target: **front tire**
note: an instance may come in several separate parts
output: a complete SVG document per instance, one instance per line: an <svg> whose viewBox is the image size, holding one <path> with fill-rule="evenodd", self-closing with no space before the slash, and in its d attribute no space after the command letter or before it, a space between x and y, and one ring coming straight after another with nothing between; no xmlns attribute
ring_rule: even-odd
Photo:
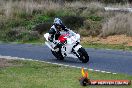
<svg viewBox="0 0 132 88"><path fill-rule="evenodd" d="M84 48L79 48L78 53L80 55L79 59L83 62L81 63L87 63L89 61L89 57L87 53Z"/></svg>
<svg viewBox="0 0 132 88"><path fill-rule="evenodd" d="M62 54L61 53L61 52L52 51L51 49L52 54L58 59L56 60L64 60L64 58Z"/></svg>

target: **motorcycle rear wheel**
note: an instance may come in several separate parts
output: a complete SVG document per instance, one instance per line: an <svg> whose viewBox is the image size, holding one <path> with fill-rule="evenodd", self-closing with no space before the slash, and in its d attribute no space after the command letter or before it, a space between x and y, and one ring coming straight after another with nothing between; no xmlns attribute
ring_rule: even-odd
<svg viewBox="0 0 132 88"><path fill-rule="evenodd" d="M61 52L52 51L51 49L52 54L58 59L56 60L64 60L64 58L62 54L61 53Z"/></svg>
<svg viewBox="0 0 132 88"><path fill-rule="evenodd" d="M89 61L89 57L87 53L84 48L79 48L78 53L80 55L79 59L83 62L81 63L87 63Z"/></svg>

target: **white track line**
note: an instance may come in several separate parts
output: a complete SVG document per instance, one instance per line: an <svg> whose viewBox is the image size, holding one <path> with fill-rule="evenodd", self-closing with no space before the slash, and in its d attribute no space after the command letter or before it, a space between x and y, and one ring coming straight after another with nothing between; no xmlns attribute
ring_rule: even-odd
<svg viewBox="0 0 132 88"><path fill-rule="evenodd" d="M46 63L51 64L62 66L68 67L77 68L81 69L82 67L70 65L66 65L58 63L56 63L45 61L36 60L23 58L17 57L8 56L4 56L0 55L0 58L10 59L17 60L24 60L33 61L42 62ZM109 72L105 71L97 70L85 68L83 69L88 69L89 71L93 71L98 72L110 74L118 74L116 73Z"/></svg>
<svg viewBox="0 0 132 88"><path fill-rule="evenodd" d="M100 70L96 70L94 71L100 72Z"/></svg>

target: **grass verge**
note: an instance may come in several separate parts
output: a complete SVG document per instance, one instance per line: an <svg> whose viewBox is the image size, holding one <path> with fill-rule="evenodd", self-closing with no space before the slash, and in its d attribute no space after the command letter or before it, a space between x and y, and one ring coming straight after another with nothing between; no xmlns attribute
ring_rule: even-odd
<svg viewBox="0 0 132 88"><path fill-rule="evenodd" d="M120 50L128 51L132 51L132 46L127 46L120 44L104 44L98 43L94 43L84 42L86 43L81 43L82 46L86 48L90 48L101 49L107 49ZM38 40L29 41L23 42L24 41L10 42L0 41L0 43L10 43L23 44L27 44L40 45L44 45L45 44L45 40L44 39L40 39Z"/></svg>
<svg viewBox="0 0 132 88"><path fill-rule="evenodd" d="M107 49L120 50L128 51L132 51L132 46L125 46L121 44L108 44L94 43L90 43L86 42L88 43L81 43L82 46L86 48L90 48L101 49ZM15 42L8 42L0 41L0 43L13 43L22 44L26 44L39 45L44 45L45 43L45 41L41 39L39 40L37 40L25 42L21 41Z"/></svg>
<svg viewBox="0 0 132 88"><path fill-rule="evenodd" d="M15 66L4 67L0 68L0 88L81 88L81 87L78 80L81 76L81 71L80 69L72 68L61 66L49 64L43 63L44 62L26 61L14 60L9 63L11 63L15 64ZM115 74L117 75L101 73L100 72L88 71L89 73L90 79L125 79L132 80L132 76L127 75L123 74ZM94 88L92 87L101 88L107 88L105 87L112 88L131 88L132 86L90 86L87 88ZM16 64L22 64L17 66L16 67Z"/></svg>
<svg viewBox="0 0 132 88"><path fill-rule="evenodd" d="M81 43L84 47L89 48L102 49L108 49L121 50L125 50L123 51L127 50L125 51L131 51L132 50L132 46L125 46L121 44L108 44L94 43Z"/></svg>

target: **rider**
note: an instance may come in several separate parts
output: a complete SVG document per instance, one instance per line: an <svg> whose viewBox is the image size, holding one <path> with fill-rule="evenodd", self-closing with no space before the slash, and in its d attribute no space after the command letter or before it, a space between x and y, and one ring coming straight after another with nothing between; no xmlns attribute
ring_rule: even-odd
<svg viewBox="0 0 132 88"><path fill-rule="evenodd" d="M50 34L49 38L47 39L51 42L52 42L56 44L56 46L55 49L58 48L62 48L60 47L64 44L60 43L57 43L57 45L56 42L54 42L54 37L56 41L57 39L58 41L58 37L62 34L59 32L63 31L66 32L70 32L70 30L65 26L64 25L60 19L59 18L55 18L54 21L54 22L50 29L48 33Z"/></svg>

